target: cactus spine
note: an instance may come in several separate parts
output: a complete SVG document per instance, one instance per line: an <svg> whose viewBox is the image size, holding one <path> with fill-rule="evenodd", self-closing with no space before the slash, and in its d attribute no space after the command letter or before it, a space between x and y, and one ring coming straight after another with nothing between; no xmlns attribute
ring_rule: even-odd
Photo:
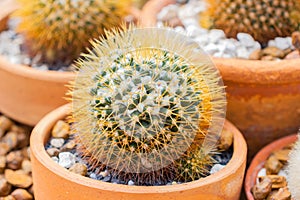
<svg viewBox="0 0 300 200"><path fill-rule="evenodd" d="M17 28L18 32L24 34L30 53L34 55L38 53L42 54L42 60L51 63L71 63L74 59L78 58L79 54L89 46L89 40L98 37L104 33L104 29L109 29L112 27L120 25L124 17L128 14L131 3L131 0L124 0L120 1L116 0L95 0L91 1L83 0L18 0L20 7L14 14L22 20Z"/></svg>
<svg viewBox="0 0 300 200"><path fill-rule="evenodd" d="M132 28L128 30L108 32L105 39L94 41L92 50L77 62L79 73L72 90L74 131L78 142L82 145L84 150L82 154L91 157L91 165L101 164L106 166L119 176L127 176L136 177L137 182L144 184L157 183L156 177L163 181L159 174L172 174L179 173L179 180L182 167L176 172L169 171L180 164L185 168L185 162L180 160L190 157L197 164L201 163L205 166L211 165L212 143L204 141L207 134L219 134L223 126L225 101L225 96L220 76L207 56L199 49L198 45L184 36L167 29L138 29ZM187 181L197 179L205 169L199 169L200 167L189 167L189 170L195 170L190 177L182 178ZM151 183L143 180L147 176ZM206 156L201 156L204 151Z"/></svg>

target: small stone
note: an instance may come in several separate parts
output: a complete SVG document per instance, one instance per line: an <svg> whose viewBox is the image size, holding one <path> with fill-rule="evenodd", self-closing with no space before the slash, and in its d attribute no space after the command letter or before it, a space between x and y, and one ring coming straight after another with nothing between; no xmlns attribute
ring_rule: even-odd
<svg viewBox="0 0 300 200"><path fill-rule="evenodd" d="M218 46L216 44L210 43L202 48L208 53L212 55L213 54L219 51Z"/></svg>
<svg viewBox="0 0 300 200"><path fill-rule="evenodd" d="M8 144L1 142L0 143L0 156L2 156L6 155L9 151L10 149Z"/></svg>
<svg viewBox="0 0 300 200"><path fill-rule="evenodd" d="M61 149L61 151L70 151L74 149L76 145L76 144L75 140L71 140L65 144Z"/></svg>
<svg viewBox="0 0 300 200"><path fill-rule="evenodd" d="M213 174L219 171L225 167L225 165L215 164L215 166L214 164L210 170L210 174Z"/></svg>
<svg viewBox="0 0 300 200"><path fill-rule="evenodd" d="M215 43L221 39L225 39L226 37L224 31L219 29L213 29L209 31L208 38L210 42Z"/></svg>
<svg viewBox="0 0 300 200"><path fill-rule="evenodd" d="M276 47L270 46L262 50L263 54L263 55L267 56L267 55L277 58L283 58L285 56L284 51Z"/></svg>
<svg viewBox="0 0 300 200"><path fill-rule="evenodd" d="M9 196L1 197L0 196L0 200L17 200L11 195L7 195Z"/></svg>
<svg viewBox="0 0 300 200"><path fill-rule="evenodd" d="M260 170L259 171L257 175L257 184L259 181L258 177L266 176L267 174L266 175L266 170L267 169L263 168Z"/></svg>
<svg viewBox="0 0 300 200"><path fill-rule="evenodd" d="M237 56L238 58L247 59L249 58L250 53L247 49L246 47L242 46L240 47L238 47L237 52Z"/></svg>
<svg viewBox="0 0 300 200"><path fill-rule="evenodd" d="M99 173L99 175L103 177L105 177L109 175L109 172L106 170Z"/></svg>
<svg viewBox="0 0 300 200"><path fill-rule="evenodd" d="M170 184L173 185L177 185L177 183L178 182L174 181Z"/></svg>
<svg viewBox="0 0 300 200"><path fill-rule="evenodd" d="M265 166L266 170L267 175L276 174L282 169L283 165L274 155L270 155L272 156L269 156L265 163L264 168Z"/></svg>
<svg viewBox="0 0 300 200"><path fill-rule="evenodd" d="M252 187L251 191L253 195L255 200L262 200L266 198L268 196L272 189L272 183L271 179L267 178L264 179L260 182L256 184Z"/></svg>
<svg viewBox="0 0 300 200"><path fill-rule="evenodd" d="M32 166L30 161L26 159L24 159L22 163L22 169L25 173L30 174L31 174L32 170Z"/></svg>
<svg viewBox="0 0 300 200"><path fill-rule="evenodd" d="M46 151L50 157L54 156L58 156L58 155L60 151L56 148L48 148Z"/></svg>
<svg viewBox="0 0 300 200"><path fill-rule="evenodd" d="M18 142L18 135L17 137L18 133L16 132L10 132L12 131L9 132L3 137L2 142L6 143L7 144L8 144L10 150L15 148L17 146Z"/></svg>
<svg viewBox="0 0 300 200"><path fill-rule="evenodd" d="M300 57L300 52L297 50L295 50L293 51L287 55L284 59L299 59Z"/></svg>
<svg viewBox="0 0 300 200"><path fill-rule="evenodd" d="M219 150L224 151L228 150L232 145L233 141L233 133L230 131L226 129L223 129L220 136L218 146Z"/></svg>
<svg viewBox="0 0 300 200"><path fill-rule="evenodd" d="M283 149L273 152L273 155L280 161L285 163L287 162L289 158L289 154L291 150L287 149Z"/></svg>
<svg viewBox="0 0 300 200"><path fill-rule="evenodd" d="M97 179L97 175L94 173L92 173L88 176L93 179Z"/></svg>
<svg viewBox="0 0 300 200"><path fill-rule="evenodd" d="M0 173L1 175L4 171L6 167L6 157L4 156L0 156Z"/></svg>
<svg viewBox="0 0 300 200"><path fill-rule="evenodd" d="M30 134L26 132L21 132L17 133L17 147L19 148L23 148L28 146L29 144L29 138Z"/></svg>
<svg viewBox="0 0 300 200"><path fill-rule="evenodd" d="M23 189L16 189L10 194L17 200L32 200L33 198L33 197L27 190Z"/></svg>
<svg viewBox="0 0 300 200"><path fill-rule="evenodd" d="M252 60L260 60L262 55L262 53L261 49L256 49L258 50L254 50L249 56L249 59Z"/></svg>
<svg viewBox="0 0 300 200"><path fill-rule="evenodd" d="M285 187L283 188L279 188L279 190L275 192L270 195L269 195L267 199L270 200L291 200L291 194L288 189L289 188Z"/></svg>
<svg viewBox="0 0 300 200"><path fill-rule="evenodd" d="M23 147L21 150L23 157L29 159L30 161L30 147Z"/></svg>
<svg viewBox="0 0 300 200"><path fill-rule="evenodd" d="M244 46L247 47L251 47L255 45L255 41L251 35L246 33L238 33L237 36L238 41Z"/></svg>
<svg viewBox="0 0 300 200"><path fill-rule="evenodd" d="M57 121L53 128L52 132L51 133L54 138L63 138L65 139L69 137L70 129L70 128L69 124L63 121L64 120L61 120Z"/></svg>
<svg viewBox="0 0 300 200"><path fill-rule="evenodd" d="M0 139L6 131L10 129L13 124L13 123L10 119L3 115L1 116L0 117Z"/></svg>
<svg viewBox="0 0 300 200"><path fill-rule="evenodd" d="M58 157L54 156L50 158L55 162L58 163L59 161Z"/></svg>
<svg viewBox="0 0 300 200"><path fill-rule="evenodd" d="M12 185L21 188L27 188L32 185L32 177L24 172L23 170L18 170L14 171L10 169L6 169L4 173L6 180Z"/></svg>
<svg viewBox="0 0 300 200"><path fill-rule="evenodd" d="M0 196L6 196L10 194L11 190L11 186L7 181L5 178L0 178Z"/></svg>
<svg viewBox="0 0 300 200"><path fill-rule="evenodd" d="M63 138L52 138L50 142L50 143L53 147L58 148L62 147L65 141Z"/></svg>
<svg viewBox="0 0 300 200"><path fill-rule="evenodd" d="M132 185L136 184L131 180L129 180L128 183L128 185L132 186Z"/></svg>
<svg viewBox="0 0 300 200"><path fill-rule="evenodd" d="M272 189L277 189L282 188L287 186L286 178L284 176L274 175L266 175L268 176L259 177L259 181L262 181L267 178L268 179L270 179L272 183Z"/></svg>
<svg viewBox="0 0 300 200"><path fill-rule="evenodd" d="M15 169L20 169L22 164L22 162L24 158L21 151L13 151L9 153L6 157L6 163L8 168L10 169L17 170Z"/></svg>
<svg viewBox="0 0 300 200"><path fill-rule="evenodd" d="M73 172L74 173L79 174L83 176L85 176L87 172L87 166L81 163L75 163L74 165L70 167L69 171Z"/></svg>
<svg viewBox="0 0 300 200"><path fill-rule="evenodd" d="M282 50L284 50L290 48L290 43L288 39L289 38L283 37L276 37L275 39L275 43L276 47Z"/></svg>
<svg viewBox="0 0 300 200"><path fill-rule="evenodd" d="M59 160L58 164L63 167L65 168L69 168L73 165L75 164L75 155L71 154L73 153L67 152L60 152L58 156Z"/></svg>

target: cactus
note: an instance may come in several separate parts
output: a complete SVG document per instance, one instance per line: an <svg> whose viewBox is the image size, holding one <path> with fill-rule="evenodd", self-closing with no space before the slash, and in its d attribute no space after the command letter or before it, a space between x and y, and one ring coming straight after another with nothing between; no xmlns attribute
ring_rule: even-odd
<svg viewBox="0 0 300 200"><path fill-rule="evenodd" d="M300 21L300 0L256 0L258 1L250 0L206 0L208 8L207 10L200 19L203 26L206 27L222 29L228 37L236 37L237 32L243 32L251 34L256 40L264 44L269 40L279 36L288 36L299 27Z"/></svg>
<svg viewBox="0 0 300 200"><path fill-rule="evenodd" d="M197 44L186 37L170 30L153 28L145 29L130 28L129 30L116 30L112 32L107 32L106 39L102 38L93 42L93 48L77 62L79 73L72 88L73 111L72 118L74 122L73 131L78 142L81 146L80 151L84 157L90 157L89 161L92 166L106 165L117 177L131 177L136 182L145 185L167 181L163 179L175 175L187 175L180 172L179 165L185 166L183 159L192 156L196 163L203 163L203 167L211 164L212 147L217 141L216 137L222 128L224 119L225 95L220 76L207 56L201 50ZM196 180L204 169L190 167L194 176L183 178L187 180ZM201 156L202 151L208 156ZM207 140L205 138L215 138Z"/></svg>
<svg viewBox="0 0 300 200"><path fill-rule="evenodd" d="M104 29L120 25L124 17L128 14L132 0L124 0L120 1L116 0L95 0L91 1L83 0L18 0L20 4L20 8L16 11L15 16L20 18L21 21L17 28L17 31L25 36L27 47L31 55L41 54L41 61L51 63L60 63L69 64L81 54L90 44L89 40L98 37L104 33Z"/></svg>
<svg viewBox="0 0 300 200"><path fill-rule="evenodd" d="M300 199L300 167L299 169L300 161L300 131L299 129L298 135L298 139L293 149L289 155L289 157L287 171L288 176L287 177L287 181L289 190L291 193L293 198L296 199Z"/></svg>

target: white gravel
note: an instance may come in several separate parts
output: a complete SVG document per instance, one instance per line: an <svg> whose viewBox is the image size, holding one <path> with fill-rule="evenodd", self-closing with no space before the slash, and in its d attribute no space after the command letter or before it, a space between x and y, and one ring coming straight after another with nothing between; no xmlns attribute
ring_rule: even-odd
<svg viewBox="0 0 300 200"><path fill-rule="evenodd" d="M184 27L175 27L174 30L187 35L195 40L206 52L215 57L236 58L240 58L247 59L251 53L255 50L262 48L259 42L255 41L252 36L246 33L237 33L237 39L231 38L227 38L222 30L215 29L209 30L202 28L199 23L199 13L205 11L206 7L204 0L191 0L186 5L180 6L179 4L175 4L167 6L159 13L157 17L158 21L157 26L162 28L163 24L163 20L178 16L177 17L181 20ZM284 50L289 48L294 49L291 41L291 37L278 37L273 40L269 41L268 46L274 46L280 49Z"/></svg>

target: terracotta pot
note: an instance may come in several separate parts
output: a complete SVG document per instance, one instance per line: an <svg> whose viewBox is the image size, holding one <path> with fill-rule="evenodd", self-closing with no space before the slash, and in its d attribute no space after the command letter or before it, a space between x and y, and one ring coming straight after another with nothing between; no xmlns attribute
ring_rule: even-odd
<svg viewBox="0 0 300 200"><path fill-rule="evenodd" d="M254 200L253 196L251 192L251 188L255 185L257 177L258 172L264 167L265 162L272 152L279 150L293 143L297 140L297 134L292 135L286 136L271 143L266 146L258 152L252 161L247 171L245 181L244 187L246 195L248 200Z"/></svg>
<svg viewBox="0 0 300 200"><path fill-rule="evenodd" d="M34 125L46 114L52 110L68 102L64 98L68 89L66 86L69 82L75 78L75 74L72 72L44 71L37 70L25 65L13 64L8 61L2 56L0 54L0 112L17 121L29 125ZM16 3L12 0L1 0L0 4L1 8L5 8L0 10L0 31L6 27L6 22L10 13L17 9ZM140 11L137 9L132 9L132 13L134 17L138 16Z"/></svg>
<svg viewBox="0 0 300 200"><path fill-rule="evenodd" d="M248 155L250 158L261 148L272 141L286 135L296 132L300 124L300 59L276 61L244 60L240 59L211 58L219 69L226 87L228 107L227 108L227 118L239 128L246 138L249 150ZM155 26L157 13L165 6L175 2L175 0L167 0L160 4L161 0L151 0L143 8L141 16L141 22L142 26Z"/></svg>
<svg viewBox="0 0 300 200"><path fill-rule="evenodd" d="M247 147L244 139L242 135L230 122L226 121L224 128L228 129L234 133L234 152L232 158L225 168L214 174L202 179L188 183L169 186L131 186L108 183L95 180L72 173L60 166L51 159L46 152L44 146L50 136L50 132L53 126L58 120L63 119L68 115L70 103L55 110L47 115L37 124L32 133L31 138L31 154L35 199L40 200L71 200L75 199L86 200L98 199L113 200L117 199L128 200L140 199L147 200L169 200L173 199L184 200L197 200L202 199L219 200L224 199L238 200L240 195L246 162L246 155Z"/></svg>

